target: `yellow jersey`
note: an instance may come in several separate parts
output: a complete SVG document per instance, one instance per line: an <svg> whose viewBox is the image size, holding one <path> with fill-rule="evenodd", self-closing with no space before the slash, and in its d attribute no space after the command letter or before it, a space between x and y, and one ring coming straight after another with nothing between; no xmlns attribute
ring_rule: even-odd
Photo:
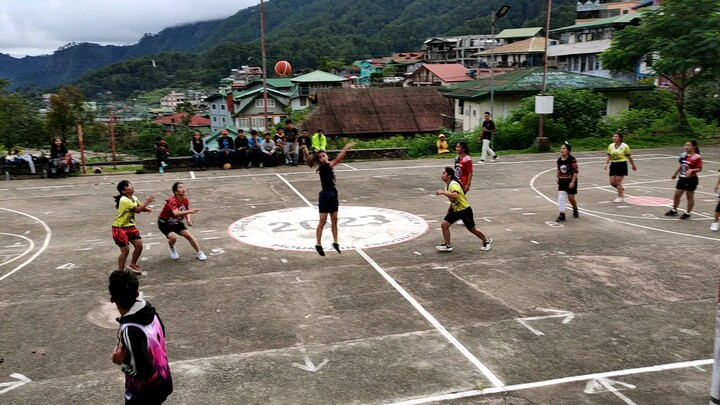
<svg viewBox="0 0 720 405"><path fill-rule="evenodd" d="M138 198L133 196L131 201L131 199L125 196L120 198L119 203L118 210L114 221L112 226L117 227L128 227L135 226L135 208L142 204Z"/></svg>
<svg viewBox="0 0 720 405"><path fill-rule="evenodd" d="M456 181L451 181L447 187L447 191L452 193L453 192L457 192L457 198L451 200L451 204L452 210L456 212L464 210L470 206L463 191L462 186Z"/></svg>
<svg viewBox="0 0 720 405"><path fill-rule="evenodd" d="M627 161L627 157L631 155L630 147L625 143L621 143L619 147L615 148L615 143L612 143L608 146L607 153L610 157L610 162L623 162Z"/></svg>

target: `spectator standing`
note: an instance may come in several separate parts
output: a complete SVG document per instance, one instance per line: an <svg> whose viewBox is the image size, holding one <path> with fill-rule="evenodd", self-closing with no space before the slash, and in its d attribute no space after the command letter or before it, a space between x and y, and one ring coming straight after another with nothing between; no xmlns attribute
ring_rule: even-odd
<svg viewBox="0 0 720 405"><path fill-rule="evenodd" d="M494 162L498 157L494 151L490 147L496 128L494 122L491 118L489 112L484 112L484 120L482 124L482 132L481 139L478 140L482 142L482 151L480 159L480 162L484 163L485 159L485 155L492 156Z"/></svg>
<svg viewBox="0 0 720 405"><path fill-rule="evenodd" d="M710 229L711 231L716 232L720 230L720 199L718 203L716 206L714 216L714 222L711 224ZM718 193L720 186L720 176L719 176L714 188L714 193ZM718 194L719 199L720 198L720 194Z"/></svg>

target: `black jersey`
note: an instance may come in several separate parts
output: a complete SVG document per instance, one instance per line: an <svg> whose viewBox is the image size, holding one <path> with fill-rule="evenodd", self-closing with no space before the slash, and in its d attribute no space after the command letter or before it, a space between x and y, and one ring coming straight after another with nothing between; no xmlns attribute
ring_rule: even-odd
<svg viewBox="0 0 720 405"><path fill-rule="evenodd" d="M319 172L321 183L322 191L330 191L335 190L335 184L336 184L334 171L329 163L324 163L319 166Z"/></svg>

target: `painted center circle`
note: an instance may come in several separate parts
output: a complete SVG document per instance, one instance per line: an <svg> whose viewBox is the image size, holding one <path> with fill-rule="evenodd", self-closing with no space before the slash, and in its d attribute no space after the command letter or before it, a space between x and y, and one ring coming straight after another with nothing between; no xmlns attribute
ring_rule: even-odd
<svg viewBox="0 0 720 405"><path fill-rule="evenodd" d="M669 199L665 198L657 197L637 197L627 197L623 200L627 203L635 205L656 207L672 205L673 201Z"/></svg>
<svg viewBox="0 0 720 405"><path fill-rule="evenodd" d="M341 206L338 215L338 230L341 248L346 249L381 247L406 242L424 234L428 229L428 223L422 218L406 212L383 208L356 206ZM238 220L228 228L228 232L234 239L254 246L272 249L315 252L316 229L319 215L316 207L300 207L264 212ZM329 216L323 232L323 246L329 247L332 242Z"/></svg>

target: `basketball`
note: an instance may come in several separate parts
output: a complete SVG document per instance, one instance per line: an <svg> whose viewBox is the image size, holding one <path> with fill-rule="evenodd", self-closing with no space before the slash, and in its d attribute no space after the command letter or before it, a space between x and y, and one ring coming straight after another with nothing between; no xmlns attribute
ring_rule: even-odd
<svg viewBox="0 0 720 405"><path fill-rule="evenodd" d="M274 69L276 75L281 77L285 77L289 76L292 72L292 68L289 62L283 60L276 62Z"/></svg>
<svg viewBox="0 0 720 405"><path fill-rule="evenodd" d="M225 163L223 166L224 169L227 170L232 168L232 165L229 163Z"/></svg>

